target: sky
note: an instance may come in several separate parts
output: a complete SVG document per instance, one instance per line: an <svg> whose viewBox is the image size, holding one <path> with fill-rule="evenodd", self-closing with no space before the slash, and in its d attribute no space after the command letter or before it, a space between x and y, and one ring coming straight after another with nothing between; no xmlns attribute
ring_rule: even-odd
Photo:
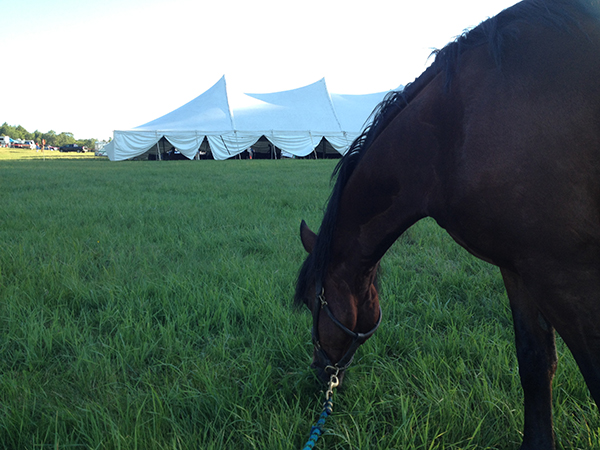
<svg viewBox="0 0 600 450"><path fill-rule="evenodd" d="M72 132L76 139L108 139L115 130L132 128L153 120L181 106L204 92L225 75L229 89L235 92L262 93L293 89L310 84L324 77L331 93L360 94L386 91L411 82L423 72L430 62L431 50L442 47L466 30L514 4L516 0L306 0L299 2L273 0L0 0L3 19L0 29L1 66L0 71L0 123L22 126L31 132L38 131Z"/></svg>

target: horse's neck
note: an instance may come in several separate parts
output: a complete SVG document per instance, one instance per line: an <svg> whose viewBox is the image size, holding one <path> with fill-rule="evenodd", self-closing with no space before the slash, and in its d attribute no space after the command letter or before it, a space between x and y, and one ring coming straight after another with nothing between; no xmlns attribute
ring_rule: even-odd
<svg viewBox="0 0 600 450"><path fill-rule="evenodd" d="M430 118L431 96L425 95L416 100L394 119L373 143L348 181L341 198L332 248L332 262L356 273L369 273L397 238L416 221L430 214L432 199L439 198L439 187L436 173L440 158L436 126Z"/></svg>

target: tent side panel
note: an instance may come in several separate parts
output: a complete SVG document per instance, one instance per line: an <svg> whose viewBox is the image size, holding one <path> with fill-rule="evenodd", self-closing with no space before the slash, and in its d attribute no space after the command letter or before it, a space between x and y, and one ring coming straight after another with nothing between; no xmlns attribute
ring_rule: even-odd
<svg viewBox="0 0 600 450"><path fill-rule="evenodd" d="M189 159L193 159L197 154L205 135L200 135L193 132L165 132L164 136L178 151Z"/></svg>
<svg viewBox="0 0 600 450"><path fill-rule="evenodd" d="M118 161L130 159L142 155L156 144L161 139L162 134L155 132L121 131L114 131L114 152L109 152L109 158L112 154L111 160Z"/></svg>
<svg viewBox="0 0 600 450"><path fill-rule="evenodd" d="M241 133L230 133L232 134L227 134L208 136L207 137L213 156L215 160L224 160L240 154L256 143L260 139L261 135Z"/></svg>

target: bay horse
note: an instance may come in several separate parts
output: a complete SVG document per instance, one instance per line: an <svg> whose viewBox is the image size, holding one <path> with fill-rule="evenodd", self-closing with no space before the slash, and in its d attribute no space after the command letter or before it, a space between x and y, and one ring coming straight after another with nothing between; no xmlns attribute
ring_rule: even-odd
<svg viewBox="0 0 600 450"><path fill-rule="evenodd" d="M525 0L489 19L438 51L429 69L402 90L389 94L375 111L371 123L349 149L334 171L335 183L317 235L302 221L300 237L309 254L298 275L295 304L306 304L313 313L313 365L324 381L333 373L343 376L357 348L374 333L382 317L375 281L380 260L397 238L420 218L431 217L471 254L499 267L507 292L513 316L518 364L524 396L524 431L521 449L555 449L551 407L551 385L557 363L554 331L559 333L574 356L597 406L600 402L600 2L596 0Z"/></svg>

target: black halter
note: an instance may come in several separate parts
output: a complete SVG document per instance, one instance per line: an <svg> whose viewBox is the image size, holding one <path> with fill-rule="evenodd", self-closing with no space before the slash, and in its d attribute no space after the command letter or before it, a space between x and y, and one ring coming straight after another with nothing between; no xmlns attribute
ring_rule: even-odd
<svg viewBox="0 0 600 450"><path fill-rule="evenodd" d="M313 317L312 338L315 349L320 355L326 365L324 369L326 373L337 373L346 370L350 365L359 346L363 344L367 339L373 335L380 325L382 318L381 306L379 306L379 318L373 329L366 333L358 333L350 330L337 319L329 307L324 295L324 289L319 282L316 289L315 302L313 306ZM349 348L342 358L338 362L334 364L320 344L318 326L320 309L323 309L338 328L353 339Z"/></svg>

